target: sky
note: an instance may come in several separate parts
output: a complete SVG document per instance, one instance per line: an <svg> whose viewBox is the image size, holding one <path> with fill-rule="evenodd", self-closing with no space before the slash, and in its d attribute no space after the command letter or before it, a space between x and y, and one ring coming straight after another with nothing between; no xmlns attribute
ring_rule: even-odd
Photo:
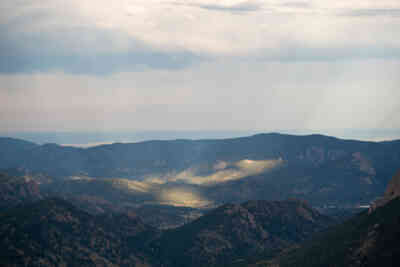
<svg viewBox="0 0 400 267"><path fill-rule="evenodd" d="M400 129L400 0L352 0L340 1L320 0L300 1L268 0L185 0L91 0L2 0L0 4L0 132L160 131L273 131L279 129Z"/></svg>

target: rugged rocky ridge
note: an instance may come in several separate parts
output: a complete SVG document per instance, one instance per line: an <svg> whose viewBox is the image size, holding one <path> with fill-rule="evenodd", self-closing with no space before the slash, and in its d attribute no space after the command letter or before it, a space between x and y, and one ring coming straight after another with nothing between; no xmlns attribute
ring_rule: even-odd
<svg viewBox="0 0 400 267"><path fill-rule="evenodd" d="M214 210L194 221L178 228L161 232L147 225L135 213L92 215L64 200L51 198L5 210L0 215L0 261L3 266L168 266L232 266L256 259L260 255L275 255L291 245L299 243L316 231L323 229L333 221L320 214L301 201L291 200L280 202L252 201L241 204L228 204Z"/></svg>
<svg viewBox="0 0 400 267"><path fill-rule="evenodd" d="M228 204L214 210L194 221L179 228L166 232L156 244L154 249L159 250L160 257L166 259L166 266L233 266L234 264L246 262L250 259L254 260L261 255L267 254L272 256L278 253L284 248L302 241L314 233L327 227L332 221L311 208L303 201L289 200L280 202L258 201L252 201L241 204Z"/></svg>

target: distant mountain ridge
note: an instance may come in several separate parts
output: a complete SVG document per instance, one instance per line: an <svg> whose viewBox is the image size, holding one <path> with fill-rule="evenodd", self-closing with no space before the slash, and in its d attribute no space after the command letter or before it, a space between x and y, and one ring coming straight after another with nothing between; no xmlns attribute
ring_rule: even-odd
<svg viewBox="0 0 400 267"><path fill-rule="evenodd" d="M182 188L190 193L196 192L199 203L238 203L254 199L281 200L291 197L306 199L314 205L354 205L371 201L382 194L392 174L400 163L400 140L387 142L369 142L341 139L319 135L299 136L271 133L238 138L214 140L191 140L149 141L137 143L119 143L88 148L65 147L54 144L38 145L26 141L0 137L0 169L19 169L27 172L47 174L56 179L79 176L95 178L123 178L136 181L144 181L150 176L155 182L168 183L172 186L153 184L158 189L157 194L179 184ZM244 163L249 162L255 166L262 161L280 162L266 172L261 168L255 170L236 172ZM200 184L202 180L212 181L206 187ZM172 176L172 183L165 179L176 174L181 181ZM78 189L83 184L69 183ZM212 183L213 179L219 179L220 183Z"/></svg>
<svg viewBox="0 0 400 267"><path fill-rule="evenodd" d="M0 168L7 168L24 167L31 170L40 171L45 171L52 175L74 175L84 173L90 176L111 177L126 177L139 178L149 172L177 169L184 169L194 163L204 163L217 160L238 160L246 158L255 159L277 158L281 157L286 160L296 160L313 164L319 164L329 160L334 160L345 153L354 152L359 152L363 153L373 151L378 157L385 150L393 151L400 146L400 140L387 142L370 142L340 139L321 135L298 136L274 133L229 139L201 140L146 141L137 143L117 143L86 148L67 147L54 144L39 145L19 139L7 138L0 138ZM100 165L106 165L102 169ZM391 145L393 149L388 149Z"/></svg>

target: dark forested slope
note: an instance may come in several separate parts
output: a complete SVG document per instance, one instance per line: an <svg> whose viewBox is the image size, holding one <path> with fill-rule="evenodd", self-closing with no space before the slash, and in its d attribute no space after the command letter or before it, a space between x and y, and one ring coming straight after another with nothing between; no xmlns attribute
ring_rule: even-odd
<svg viewBox="0 0 400 267"><path fill-rule="evenodd" d="M7 211L0 215L0 261L2 266L150 266L151 259L145 256L144 249L146 245L157 233L154 229L142 223L138 217L132 214L94 216L78 209L66 201L58 199L47 199Z"/></svg>

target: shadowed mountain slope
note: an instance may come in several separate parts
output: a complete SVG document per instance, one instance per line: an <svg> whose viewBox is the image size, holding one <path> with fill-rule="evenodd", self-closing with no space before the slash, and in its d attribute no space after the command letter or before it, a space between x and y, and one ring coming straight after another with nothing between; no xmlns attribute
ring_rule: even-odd
<svg viewBox="0 0 400 267"><path fill-rule="evenodd" d="M357 266L369 267L380 266L384 267L388 266L400 266L400 248L399 244L400 240L400 197L394 196L378 206L374 209L362 213L340 225L334 227L325 233L322 233L300 247L282 255L277 260L261 262L255 266L274 266L287 267L291 266L306 267L322 266L333 267ZM399 177L396 175L390 183L387 192L398 191L397 185Z"/></svg>
<svg viewBox="0 0 400 267"><path fill-rule="evenodd" d="M304 244L301 248L282 257L281 259L274 262L257 264L257 266L279 266L283 267L290 266L306 267L321 266L344 266L362 266L369 267L380 266L384 267L389 266L400 266L400 260L398 256L400 253L399 243L400 239L400 199L398 198L391 201L386 205L377 209L369 215L365 212L361 214L315 239L311 242Z"/></svg>

